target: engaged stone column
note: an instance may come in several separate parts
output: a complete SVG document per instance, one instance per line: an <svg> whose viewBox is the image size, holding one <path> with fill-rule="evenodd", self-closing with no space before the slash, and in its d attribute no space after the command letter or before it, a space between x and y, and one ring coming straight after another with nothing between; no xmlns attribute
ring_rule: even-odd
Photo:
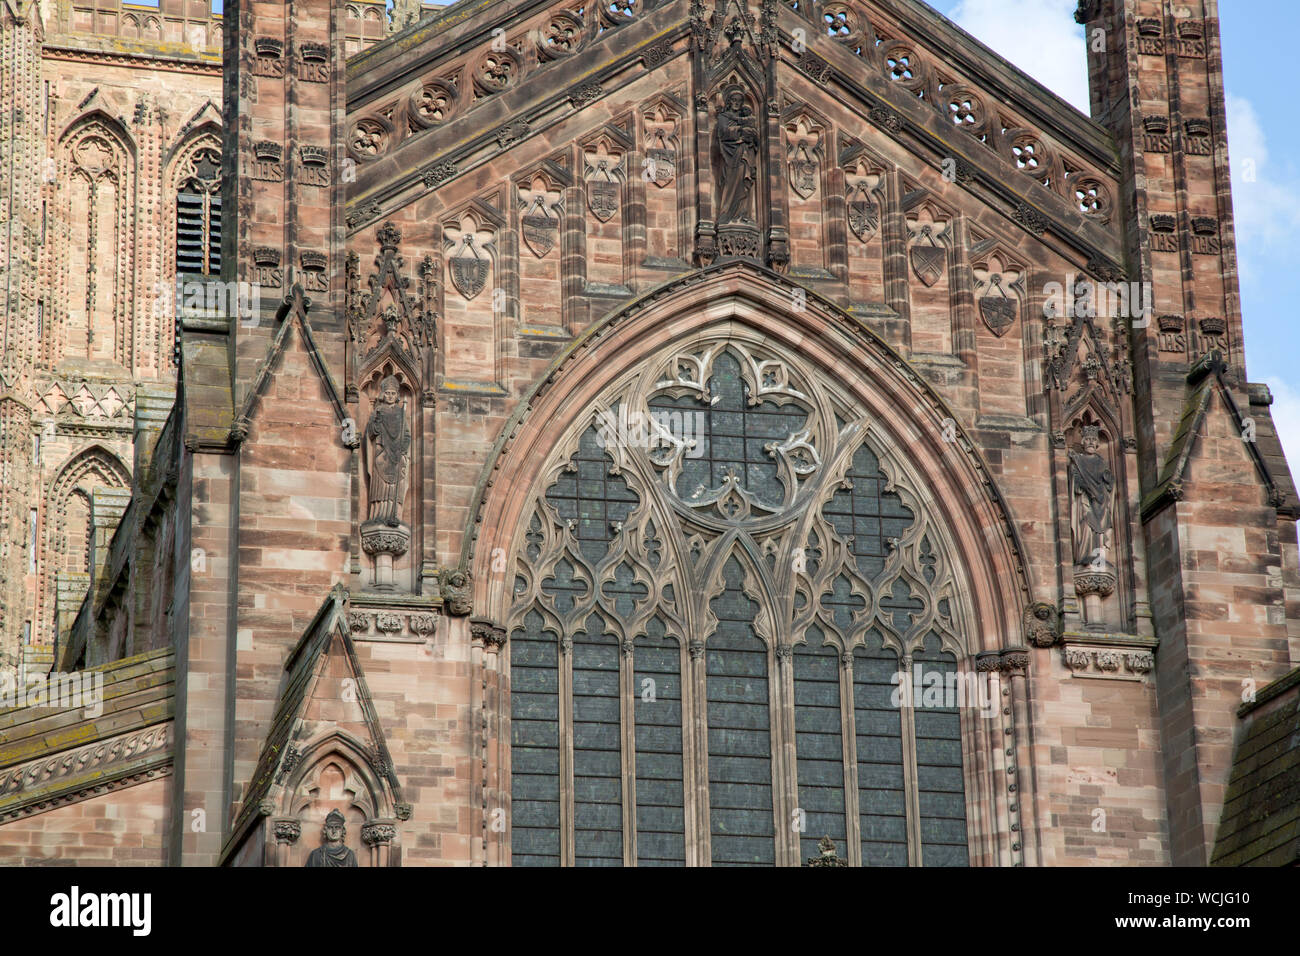
<svg viewBox="0 0 1300 956"><path fill-rule="evenodd" d="M397 830L395 821L381 819L367 822L361 828L362 843L368 847L370 854L370 866L383 867L392 865L392 845L395 839Z"/></svg>
<svg viewBox="0 0 1300 956"><path fill-rule="evenodd" d="M274 847L271 853L273 865L283 867L289 866L291 849L301 837L301 824L296 818L276 818L271 821L271 828L274 839Z"/></svg>

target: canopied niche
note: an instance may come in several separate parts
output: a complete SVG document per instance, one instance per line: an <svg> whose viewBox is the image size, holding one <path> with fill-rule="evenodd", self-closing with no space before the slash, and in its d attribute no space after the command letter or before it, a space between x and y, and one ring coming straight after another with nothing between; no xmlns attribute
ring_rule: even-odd
<svg viewBox="0 0 1300 956"><path fill-rule="evenodd" d="M349 263L348 403L352 410L358 456L357 483L357 534L362 558L361 587L387 593L420 594L425 551L432 547L432 527L426 527L425 511L414 504L432 491L424 483L432 480L434 390L432 385L436 346L435 293L436 268L428 256L420 267L419 297L408 294L411 279L403 273L404 261L398 252L402 234L389 223L378 231L380 249L368 294L361 293L356 258Z"/></svg>
<svg viewBox="0 0 1300 956"><path fill-rule="evenodd" d="M276 844L267 861L280 866L344 867L391 866L400 862L396 854L397 816L383 777L384 768L373 767L373 755L346 734L334 733L293 752L289 776L279 812L272 820L270 832Z"/></svg>

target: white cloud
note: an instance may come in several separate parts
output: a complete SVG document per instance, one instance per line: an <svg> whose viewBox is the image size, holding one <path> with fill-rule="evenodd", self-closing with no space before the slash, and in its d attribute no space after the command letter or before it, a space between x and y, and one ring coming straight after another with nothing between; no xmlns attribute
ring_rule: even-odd
<svg viewBox="0 0 1300 956"><path fill-rule="evenodd" d="M1294 189L1276 180L1277 172L1269 164L1270 156L1265 133L1250 100L1228 93L1226 99L1235 227L1241 261L1240 265L1243 281L1260 278L1254 261L1256 256L1292 249L1300 231L1300 212L1293 200Z"/></svg>
<svg viewBox="0 0 1300 956"><path fill-rule="evenodd" d="M1275 397L1270 411L1288 462L1294 471L1300 463L1300 391L1278 378L1270 378L1265 381Z"/></svg>
<svg viewBox="0 0 1300 956"><path fill-rule="evenodd" d="M1012 63L1085 113L1090 111L1085 43L1082 27L1075 23L1073 16L1078 0L958 0L949 15L950 19Z"/></svg>

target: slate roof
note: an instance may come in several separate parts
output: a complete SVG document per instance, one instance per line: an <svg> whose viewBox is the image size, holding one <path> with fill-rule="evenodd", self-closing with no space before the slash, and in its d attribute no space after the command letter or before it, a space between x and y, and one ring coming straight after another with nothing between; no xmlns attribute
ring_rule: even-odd
<svg viewBox="0 0 1300 956"><path fill-rule="evenodd" d="M1211 864L1217 866L1300 866L1300 666L1260 691L1255 702L1242 706L1237 713L1249 721L1237 746Z"/></svg>
<svg viewBox="0 0 1300 956"><path fill-rule="evenodd" d="M174 714L175 658L170 646L77 672L84 677L102 673L102 713L90 718L82 707L21 706L0 710L0 820L86 798L172 764L174 749L169 730Z"/></svg>

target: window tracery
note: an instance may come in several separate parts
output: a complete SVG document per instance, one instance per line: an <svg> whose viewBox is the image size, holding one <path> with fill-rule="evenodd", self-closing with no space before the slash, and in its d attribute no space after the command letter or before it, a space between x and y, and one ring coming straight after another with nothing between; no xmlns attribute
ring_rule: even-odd
<svg viewBox="0 0 1300 956"><path fill-rule="evenodd" d="M916 721L899 703L898 688L914 657L954 672L965 653L957 618L954 570L917 486L877 428L831 381L771 344L718 329L661 352L611 388L556 446L517 538L511 611L513 848L515 865L700 863L765 865L813 855L821 835L859 843L855 856L867 863L966 862L960 719ZM792 812L808 822L800 835L787 836Z"/></svg>

